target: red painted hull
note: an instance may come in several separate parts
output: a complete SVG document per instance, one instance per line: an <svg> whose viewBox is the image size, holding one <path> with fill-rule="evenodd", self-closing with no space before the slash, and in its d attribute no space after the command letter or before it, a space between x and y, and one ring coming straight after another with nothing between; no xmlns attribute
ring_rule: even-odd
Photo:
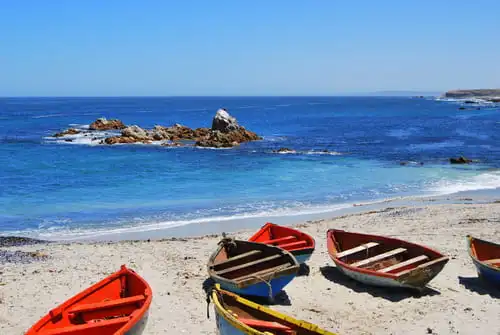
<svg viewBox="0 0 500 335"><path fill-rule="evenodd" d="M426 247L398 239L374 235L346 232L342 230L330 229L327 233L327 245L329 254L339 270L348 276L358 281L371 285L393 287L404 287L421 289L440 272L449 259L439 252Z"/></svg>
<svg viewBox="0 0 500 335"><path fill-rule="evenodd" d="M311 236L298 230L292 228L270 223L266 223L259 231L249 238L249 241L274 245L290 252L297 258L310 256L314 252L315 246L315 241Z"/></svg>
<svg viewBox="0 0 500 335"><path fill-rule="evenodd" d="M152 292L149 284L132 270L122 266L120 270L116 272L73 297L51 311L28 330L27 335L137 335L142 333L147 319L149 309L152 299Z"/></svg>

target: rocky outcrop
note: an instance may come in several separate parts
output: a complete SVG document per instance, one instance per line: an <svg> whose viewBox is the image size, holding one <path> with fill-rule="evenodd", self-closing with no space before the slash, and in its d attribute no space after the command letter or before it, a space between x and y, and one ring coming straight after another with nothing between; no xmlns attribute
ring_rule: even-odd
<svg viewBox="0 0 500 335"><path fill-rule="evenodd" d="M68 135L74 135L82 133L80 132L82 131L72 128L70 128L66 130L55 134L54 133L53 137L62 137Z"/></svg>
<svg viewBox="0 0 500 335"><path fill-rule="evenodd" d="M450 160L449 160L451 164L467 164L472 162L472 160L470 159L468 159L462 156L461 156L457 158L450 158Z"/></svg>
<svg viewBox="0 0 500 335"><path fill-rule="evenodd" d="M246 129L238 124L237 120L233 117L224 109L219 109L212 121L212 128L199 128L193 129L180 124L176 124L170 127L165 127L160 125L156 125L150 130L144 129L136 125L126 126L119 120L107 120L103 118L98 119L92 123L89 127L93 132L103 130L121 130L121 134L102 139L100 143L110 145L128 143L150 143L154 141L163 141L162 145L169 146L181 146L187 144L205 147L213 147L217 148L228 147L233 147L241 143L262 139L257 134ZM55 135L63 136L78 130L73 129L69 129L66 131Z"/></svg>
<svg viewBox="0 0 500 335"><path fill-rule="evenodd" d="M227 111L226 109L219 109L216 113L215 117L213 119L212 124L212 128L210 128L214 131L219 131L223 133L229 133L229 132L238 130L240 126L238 124L235 118L230 115Z"/></svg>
<svg viewBox="0 0 500 335"><path fill-rule="evenodd" d="M121 120L115 119L108 120L105 118L100 118L90 124L89 129L92 130L120 130L126 128L126 127Z"/></svg>
<svg viewBox="0 0 500 335"><path fill-rule="evenodd" d="M202 147L213 147L217 148L226 147L230 147L238 145L241 143L262 139L257 134L247 130L243 127L239 126L240 127L236 130L225 133L218 130L212 131L206 136L196 141L195 145Z"/></svg>
<svg viewBox="0 0 500 335"><path fill-rule="evenodd" d="M212 128L210 129L198 128L197 131L199 136L196 141L195 145L202 147L214 147L216 148L231 147L238 145L241 143L263 139L255 133L248 130L238 124L236 119L229 114L225 109L219 109L214 117L212 121Z"/></svg>
<svg viewBox="0 0 500 335"><path fill-rule="evenodd" d="M150 140L150 137L147 131L136 125L131 126L124 128L121 133L123 137L128 137L136 139L138 141Z"/></svg>

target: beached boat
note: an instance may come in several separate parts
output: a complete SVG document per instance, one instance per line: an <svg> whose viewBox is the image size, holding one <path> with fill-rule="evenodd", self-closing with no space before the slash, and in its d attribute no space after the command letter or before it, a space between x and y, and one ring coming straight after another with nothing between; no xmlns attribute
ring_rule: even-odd
<svg viewBox="0 0 500 335"><path fill-rule="evenodd" d="M468 251L477 270L480 277L500 287L500 244L498 244L473 237L469 235L467 237Z"/></svg>
<svg viewBox="0 0 500 335"><path fill-rule="evenodd" d="M274 246L264 244L226 238L220 241L217 249L210 257L208 263L208 272L211 278L223 288L232 292L244 295L266 297L272 300L297 274L299 267L298 263L294 256L285 250Z"/></svg>
<svg viewBox="0 0 500 335"><path fill-rule="evenodd" d="M260 335L272 334L279 335L312 335L316 334L331 335L335 334L321 329L317 326L308 322L295 319L291 317L250 301L230 292L221 289L217 284L216 288L212 291L211 296L216 315L217 328L220 335L239 335L243 334Z"/></svg>
<svg viewBox="0 0 500 335"><path fill-rule="evenodd" d="M327 231L327 245L330 256L335 263L338 269L346 275L356 280L370 285L392 287L406 287L420 290L440 272L448 261L448 258L439 252L426 247L398 239L380 236L348 232L341 230L332 229Z"/></svg>
<svg viewBox="0 0 500 335"><path fill-rule="evenodd" d="M299 263L304 263L308 261L315 249L315 241L311 236L295 229L271 223L266 223L259 231L249 238L249 241L273 245L277 246L290 252L293 254Z"/></svg>
<svg viewBox="0 0 500 335"><path fill-rule="evenodd" d="M146 323L149 309L152 299L152 292L149 284L132 270L127 268L123 265L120 270L112 274L106 278L86 289L52 310L28 330L27 335L137 335L142 333Z"/></svg>

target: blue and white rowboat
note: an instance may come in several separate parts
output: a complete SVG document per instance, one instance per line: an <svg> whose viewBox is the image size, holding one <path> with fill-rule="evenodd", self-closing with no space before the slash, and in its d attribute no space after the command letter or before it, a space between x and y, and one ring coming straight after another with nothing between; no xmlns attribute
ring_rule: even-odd
<svg viewBox="0 0 500 335"><path fill-rule="evenodd" d="M208 272L211 278L224 289L239 294L247 296L252 296L265 297L271 300L296 276L299 269L299 264L294 256L289 252L278 247L270 245L240 240L227 239L223 239L219 244L218 248L211 256L208 262Z"/></svg>

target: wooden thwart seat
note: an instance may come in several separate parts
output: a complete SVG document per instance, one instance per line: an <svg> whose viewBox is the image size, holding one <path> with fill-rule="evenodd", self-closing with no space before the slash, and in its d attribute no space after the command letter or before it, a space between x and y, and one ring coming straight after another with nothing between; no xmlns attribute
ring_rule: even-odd
<svg viewBox="0 0 500 335"><path fill-rule="evenodd" d="M280 248L285 249L294 249L303 247L307 246L307 241L296 241L298 242L294 242L286 244L278 245Z"/></svg>
<svg viewBox="0 0 500 335"><path fill-rule="evenodd" d="M290 242L295 240L298 238L295 236L285 236L285 237L263 241L260 243L269 244L274 244L279 243L277 244L284 242Z"/></svg>
<svg viewBox="0 0 500 335"><path fill-rule="evenodd" d="M282 255L280 254L277 254L263 258L247 263L246 263L228 268L223 270L217 271L216 272L217 275L221 275L238 270L248 267L254 266L258 264L270 261L282 257Z"/></svg>
<svg viewBox="0 0 500 335"><path fill-rule="evenodd" d="M346 257L352 255L356 253L370 249L379 245L379 243L373 242L368 242L370 243L363 244L354 248L346 250L343 251L336 254L336 256L338 259Z"/></svg>
<svg viewBox="0 0 500 335"><path fill-rule="evenodd" d="M74 323L88 322L92 320L99 320L105 318L131 315L135 311L139 309L142 304L147 298L143 295L140 295L131 297L100 302L96 303L84 304L75 306L68 310L68 318Z"/></svg>
<svg viewBox="0 0 500 335"><path fill-rule="evenodd" d="M414 268L409 269L396 273L396 276L400 277L405 275L409 273L418 269L422 269L433 265L447 260L449 258L445 256L442 257L438 258L422 264Z"/></svg>
<svg viewBox="0 0 500 335"><path fill-rule="evenodd" d="M359 267L368 265L373 263L379 261L398 255L407 251L407 249L403 248L399 248L392 250L363 260L350 264L350 265L354 267Z"/></svg>
<svg viewBox="0 0 500 335"><path fill-rule="evenodd" d="M131 319L128 317L120 317L107 320L103 320L98 322L79 325L75 325L51 330L44 331L42 335L67 335L65 334L74 335L82 335L91 333L96 334L100 334L102 330L106 333L108 333L110 329L116 331Z"/></svg>
<svg viewBox="0 0 500 335"><path fill-rule="evenodd" d="M248 257L262 253L262 250L251 250L251 251L235 256L225 260L218 263L214 264L214 267L217 266L230 263L231 262Z"/></svg>
<svg viewBox="0 0 500 335"><path fill-rule="evenodd" d="M400 269L405 267L428 259L428 257L424 255L420 255L420 256L415 257L399 263L393 265L382 269L378 270L378 272L385 273L399 269Z"/></svg>
<svg viewBox="0 0 500 335"><path fill-rule="evenodd" d="M68 313L73 314L87 312L91 312L99 310L119 307L127 305L134 305L145 301L146 297L143 295L134 296L125 298L117 299L95 303L77 305L68 310Z"/></svg>
<svg viewBox="0 0 500 335"><path fill-rule="evenodd" d="M289 264L282 264L271 268L262 270L254 273L249 274L236 278L233 279L234 281L239 282L244 281L251 278L264 277L272 273L278 272L285 269L289 267Z"/></svg>

